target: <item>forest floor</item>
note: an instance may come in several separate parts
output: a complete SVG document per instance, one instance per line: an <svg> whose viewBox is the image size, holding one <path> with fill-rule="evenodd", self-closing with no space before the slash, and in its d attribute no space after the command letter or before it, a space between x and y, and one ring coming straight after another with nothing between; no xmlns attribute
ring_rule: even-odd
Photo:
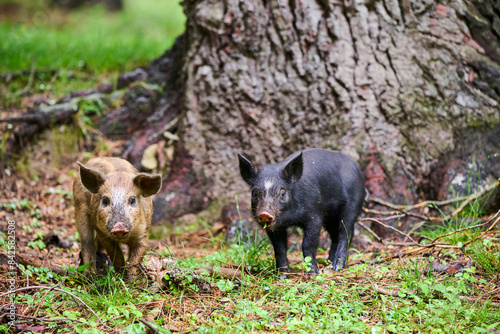
<svg viewBox="0 0 500 334"><path fill-rule="evenodd" d="M72 185L75 168L74 163L57 169L47 168L33 182L14 173L3 173L0 190L0 251L0 327L8 332L104 333L125 331L131 333L160 332L170 333L311 332L479 332L500 333L500 254L498 229L484 230L498 217L488 216L489 225L454 233L460 226L454 225L439 231L427 232L431 239L449 233L438 246L424 248L404 243L403 247L393 243L398 236L389 241L370 241L362 248L352 250L348 268L335 273L320 264L321 274L311 278L304 272L305 266L299 251L291 251L292 272L287 280L279 279L273 272L274 258L267 239L256 236L253 243L227 243L218 221L202 222L197 226L179 226L161 240L150 240L141 280L129 284L113 271L87 281L76 273L79 263L79 240L73 220ZM14 250L19 266L9 267L9 251ZM9 246L9 233L12 229L16 235L14 249ZM15 321L9 325L10 304L16 305L13 311ZM317 257L326 257L321 249Z"/></svg>

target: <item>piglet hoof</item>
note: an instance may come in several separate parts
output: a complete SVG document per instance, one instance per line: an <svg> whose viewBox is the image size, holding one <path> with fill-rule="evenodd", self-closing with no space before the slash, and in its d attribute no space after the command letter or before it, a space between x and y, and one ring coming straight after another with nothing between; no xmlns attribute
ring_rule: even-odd
<svg viewBox="0 0 500 334"><path fill-rule="evenodd" d="M279 268L277 271L278 277L281 279L287 279L288 277L289 269L287 268Z"/></svg>
<svg viewBox="0 0 500 334"><path fill-rule="evenodd" d="M305 277L311 279L315 277L317 274L318 276L318 272L312 271L313 270L309 271L306 271L305 273Z"/></svg>
<svg viewBox="0 0 500 334"><path fill-rule="evenodd" d="M341 269L345 269L343 268L345 267L340 264L333 264L331 268L332 268L333 272L337 272L343 270Z"/></svg>

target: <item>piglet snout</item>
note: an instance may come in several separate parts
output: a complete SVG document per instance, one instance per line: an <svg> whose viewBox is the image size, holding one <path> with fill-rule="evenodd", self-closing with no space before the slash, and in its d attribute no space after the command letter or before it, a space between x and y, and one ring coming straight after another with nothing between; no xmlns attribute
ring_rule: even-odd
<svg viewBox="0 0 500 334"><path fill-rule="evenodd" d="M122 222L117 222L113 227L111 231L110 230L110 235L114 238L118 239L122 239L128 236L129 232L130 232L127 226Z"/></svg>
<svg viewBox="0 0 500 334"><path fill-rule="evenodd" d="M271 224L274 220L274 216L267 212L263 212L259 214L257 218L258 223L263 224Z"/></svg>

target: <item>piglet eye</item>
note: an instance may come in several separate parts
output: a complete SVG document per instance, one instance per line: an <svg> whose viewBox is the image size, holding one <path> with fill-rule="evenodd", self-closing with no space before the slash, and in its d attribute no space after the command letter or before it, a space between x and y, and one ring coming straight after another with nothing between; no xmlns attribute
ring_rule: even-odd
<svg viewBox="0 0 500 334"><path fill-rule="evenodd" d="M252 189L252 197L253 199L257 199L258 195L258 191L254 189L253 191Z"/></svg>
<svg viewBox="0 0 500 334"><path fill-rule="evenodd" d="M136 198L135 196L131 196L129 199L129 204L133 206L137 205L136 204Z"/></svg>
<svg viewBox="0 0 500 334"><path fill-rule="evenodd" d="M102 196L101 203L102 206L105 207L109 206L110 204L110 199L106 196Z"/></svg>

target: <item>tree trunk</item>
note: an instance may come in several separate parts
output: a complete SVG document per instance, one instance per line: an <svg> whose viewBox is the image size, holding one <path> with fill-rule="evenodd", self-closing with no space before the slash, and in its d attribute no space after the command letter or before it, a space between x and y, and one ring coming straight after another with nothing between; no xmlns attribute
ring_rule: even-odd
<svg viewBox="0 0 500 334"><path fill-rule="evenodd" d="M171 50L151 66L148 73L168 73L158 80L173 80L176 84L164 90L164 103L157 103L152 112L158 114L169 100L165 98L175 94L180 120L175 158L161 193L156 198L155 221L163 221L205 208L212 202L222 203L239 194L242 206L250 202L248 188L239 175L237 153L242 153L259 165L279 161L295 151L310 147L321 147L344 151L362 166L370 194L401 204L423 199L436 199L448 196L451 185L457 192L466 191L468 176L475 185L483 185L500 176L500 127L499 99L500 91L500 10L498 2L444 1L438 4L429 0L315 1L248 1L184 0L183 5L188 19L185 33ZM142 140L136 148L143 148L155 140Z"/></svg>

